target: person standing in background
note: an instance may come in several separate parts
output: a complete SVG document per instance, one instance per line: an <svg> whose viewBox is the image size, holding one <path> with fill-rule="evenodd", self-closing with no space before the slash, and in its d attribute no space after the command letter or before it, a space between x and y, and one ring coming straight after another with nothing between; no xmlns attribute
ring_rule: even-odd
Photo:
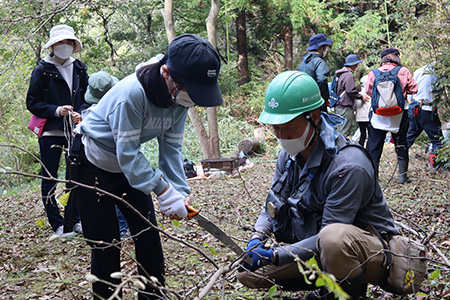
<svg viewBox="0 0 450 300"><path fill-rule="evenodd" d="M350 137L355 131L356 126L355 121L355 109L354 111L355 101L360 99L365 101L369 96L360 94L361 87L355 84L354 72L359 64L363 62L355 54L351 54L346 57L344 66L335 73L338 77L337 92L338 95L342 95L340 100L336 105L336 114L341 116L347 121L342 124L337 126L337 131L345 136Z"/></svg>
<svg viewBox="0 0 450 300"><path fill-rule="evenodd" d="M42 169L42 176L47 177L52 176L58 178L58 168L63 148L68 148L73 135L73 125L78 123L81 119L80 112L90 106L84 101L84 96L88 83L87 67L84 63L71 57L72 54L80 52L82 48L82 43L74 34L73 28L67 25L57 25L51 29L49 41L44 45L43 49L51 48L51 52L48 56L41 60L32 73L26 100L27 108L33 115L47 120L42 135L39 139L39 145L41 160L45 168ZM55 235L60 236L64 233L64 219L61 215L55 197L56 181L42 179L41 192L48 219ZM75 208L73 231L78 232L82 231L79 215ZM70 177L68 164L66 160L66 178ZM73 201L70 196L69 201Z"/></svg>
<svg viewBox="0 0 450 300"><path fill-rule="evenodd" d="M321 110L326 112L329 105L329 101L328 78L330 71L324 59L332 43L332 39L327 39L324 34L316 34L309 39L309 46L306 50L310 52L303 56L303 61L299 64L298 70L306 73L312 77L315 80L319 87L321 96L325 101L321 108Z"/></svg>
<svg viewBox="0 0 450 300"><path fill-rule="evenodd" d="M361 94L363 95L363 99L355 99L355 107L356 113L355 118L357 123L360 130L360 134L359 143L364 148L370 124L369 119L369 112L371 104L371 97L365 93L365 86L367 82L368 75L364 75L360 80L361 88Z"/></svg>
<svg viewBox="0 0 450 300"><path fill-rule="evenodd" d="M424 130L430 139L430 145L428 149L429 157L430 170L433 174L439 167L435 160L436 156L436 150L442 148L442 142L443 136L441 128L442 126L435 103L436 93L433 86L437 79L432 63L415 70L413 76L418 85L418 93L412 96L413 101L410 105L410 111L409 130L407 136L407 144L408 150L414 143L416 139Z"/></svg>
<svg viewBox="0 0 450 300"><path fill-rule="evenodd" d="M406 100L401 114L398 114L397 131L392 133L397 156L399 175L399 183L402 184L412 181L407 175L408 170L409 158L406 138L409 126L408 115L408 104ZM402 66L400 59L400 53L398 49L394 48L387 48L381 51L381 61L378 70L381 72L387 72L392 70L399 65L400 68L397 75L400 82L403 97L405 100L408 94L413 94L417 93L417 85L408 68ZM375 128L375 113L371 120L370 133L368 141L367 149L376 165L377 173L378 173L379 164L383 149L386 135L389 130L379 128ZM367 84L365 88L367 94L372 97L372 92L375 75L373 69L368 76ZM380 124L392 126L394 122L394 118L390 117L389 124Z"/></svg>

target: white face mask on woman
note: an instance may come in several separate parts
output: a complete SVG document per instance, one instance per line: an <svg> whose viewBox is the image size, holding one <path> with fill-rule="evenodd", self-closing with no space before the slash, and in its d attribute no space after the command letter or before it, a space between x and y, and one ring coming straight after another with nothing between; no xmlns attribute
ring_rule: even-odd
<svg viewBox="0 0 450 300"><path fill-rule="evenodd" d="M325 57L326 56L328 52L328 48L326 48L323 53L323 57Z"/></svg>
<svg viewBox="0 0 450 300"><path fill-rule="evenodd" d="M172 91L170 88L169 81L170 80L166 79L166 84L173 101L177 104L181 106L189 108L190 107L194 106L195 104L189 96L187 92L179 89L178 88L175 83L171 77L168 77L171 79L174 86L176 90L175 96L173 96Z"/></svg>
<svg viewBox="0 0 450 300"><path fill-rule="evenodd" d="M294 157L299 153L305 150L314 136L314 134L313 133L307 142L306 143L306 139L310 130L311 125L310 124L308 120L304 133L299 138L291 139L279 139L280 142L283 148L290 156Z"/></svg>
<svg viewBox="0 0 450 300"><path fill-rule="evenodd" d="M187 92L182 90L180 91L179 91L175 99L175 101L178 105L186 107L189 107L187 108L194 106L195 104L189 96Z"/></svg>
<svg viewBox="0 0 450 300"><path fill-rule="evenodd" d="M61 45L54 46L53 51L56 57L63 59L67 59L72 55L73 51L73 47L69 45L65 44L59 44Z"/></svg>

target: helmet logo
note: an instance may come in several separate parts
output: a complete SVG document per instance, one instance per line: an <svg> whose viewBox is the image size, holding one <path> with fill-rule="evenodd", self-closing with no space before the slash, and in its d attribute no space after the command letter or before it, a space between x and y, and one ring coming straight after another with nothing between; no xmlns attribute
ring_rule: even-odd
<svg viewBox="0 0 450 300"><path fill-rule="evenodd" d="M275 101L275 100L273 97L267 105L273 109L279 106L279 103Z"/></svg>

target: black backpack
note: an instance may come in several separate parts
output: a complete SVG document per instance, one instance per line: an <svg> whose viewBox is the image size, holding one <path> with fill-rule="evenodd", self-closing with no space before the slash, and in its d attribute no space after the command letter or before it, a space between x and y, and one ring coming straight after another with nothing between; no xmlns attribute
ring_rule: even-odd
<svg viewBox="0 0 450 300"><path fill-rule="evenodd" d="M184 159L183 164L185 174L187 178L192 178L197 176L196 165L191 161L187 159Z"/></svg>

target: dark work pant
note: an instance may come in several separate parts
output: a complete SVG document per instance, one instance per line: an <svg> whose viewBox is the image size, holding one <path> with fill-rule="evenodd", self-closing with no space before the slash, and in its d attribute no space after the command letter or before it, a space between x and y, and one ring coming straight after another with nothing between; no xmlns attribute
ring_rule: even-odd
<svg viewBox="0 0 450 300"><path fill-rule="evenodd" d="M139 264L138 273L146 277L153 276L157 278L161 284L164 284L164 261L161 243L158 231L153 229L121 202L110 197L104 196L99 196L97 192L89 189L78 188L77 201L81 217L84 235L91 247L91 273L104 280L116 284L120 283L120 280L110 278L111 273L120 271L120 247L117 243L120 239L119 226L116 211L116 204L124 216L127 222L135 244L136 259ZM123 173L111 173L98 168L93 165L84 157L79 172L79 181L90 186L95 186L120 197L124 196L127 202L155 225L157 224L155 213L151 196L131 187ZM94 297L94 299L108 298L113 292L108 285L98 282L93 284L93 293L103 298ZM139 299L157 299L155 295L151 296L139 293ZM145 292L155 293L148 285Z"/></svg>
<svg viewBox="0 0 450 300"><path fill-rule="evenodd" d="M363 147L364 147L367 136L367 132L369 129L369 122L358 122L358 124L360 131L360 135L359 144Z"/></svg>
<svg viewBox="0 0 450 300"><path fill-rule="evenodd" d="M398 133L392 133L392 135L394 142L398 160L407 160L410 158L408 156L407 141L406 139L409 126L408 116L408 112L405 110L402 117ZM376 129L371 126L369 128L369 136L367 145L367 149L375 163L379 163L381 157L385 139L387 131Z"/></svg>
<svg viewBox="0 0 450 300"><path fill-rule="evenodd" d="M65 137L46 136L39 138L39 143L41 159L42 162L49 172L54 178L58 178L58 169L62 152L61 146L62 147L67 147L67 142ZM44 205L49 222L54 232L59 226L64 225L64 219L61 215L55 197L55 191L57 182L55 181L43 179L41 185L41 193ZM79 221L79 215L74 204L74 198L70 197L69 202L65 209L65 217L68 217L74 223ZM70 167L66 169L66 178L70 178ZM50 177L43 167L42 170L42 175L46 177ZM66 166L69 164L66 160ZM54 145L57 145L61 147L56 147Z"/></svg>
<svg viewBox="0 0 450 300"><path fill-rule="evenodd" d="M432 149L431 153L434 153L434 151L442 147L442 142L441 140L443 136L441 129L442 125L438 115L436 111L429 111L419 110L419 115L416 117L410 117L409 122L409 130L407 136L407 144L408 148L412 146L416 138L424 131L425 131L429 138L432 145Z"/></svg>

